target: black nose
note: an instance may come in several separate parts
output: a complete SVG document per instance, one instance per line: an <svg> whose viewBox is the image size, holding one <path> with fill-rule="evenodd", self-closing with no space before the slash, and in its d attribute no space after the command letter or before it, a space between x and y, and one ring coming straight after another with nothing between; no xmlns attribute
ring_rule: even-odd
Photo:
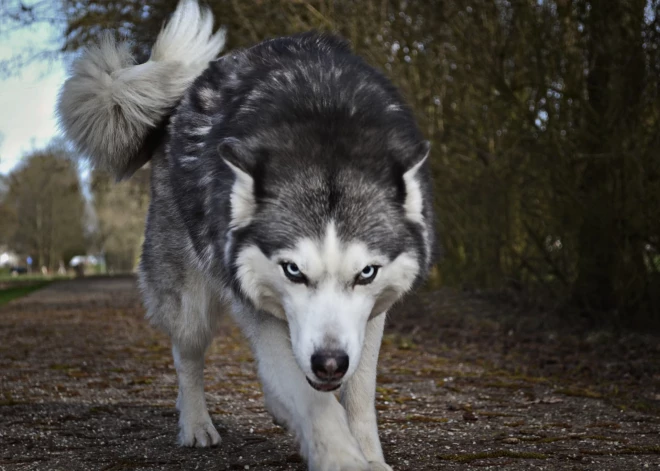
<svg viewBox="0 0 660 471"><path fill-rule="evenodd" d="M339 380L344 376L349 366L349 357L345 352L333 350L335 351L321 351L313 354L311 358L312 370L319 379L326 380Z"/></svg>

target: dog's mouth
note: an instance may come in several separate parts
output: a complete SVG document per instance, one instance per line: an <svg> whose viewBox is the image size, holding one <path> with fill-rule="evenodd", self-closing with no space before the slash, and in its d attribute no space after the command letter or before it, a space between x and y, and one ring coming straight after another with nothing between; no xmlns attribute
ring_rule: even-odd
<svg viewBox="0 0 660 471"><path fill-rule="evenodd" d="M329 392L337 390L341 386L341 382L337 382L319 383L313 381L306 377L307 381L311 387L318 391L325 392Z"/></svg>

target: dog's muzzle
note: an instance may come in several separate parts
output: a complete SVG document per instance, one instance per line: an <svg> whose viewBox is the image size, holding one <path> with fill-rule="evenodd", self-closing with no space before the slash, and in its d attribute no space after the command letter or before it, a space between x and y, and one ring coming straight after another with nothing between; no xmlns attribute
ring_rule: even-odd
<svg viewBox="0 0 660 471"><path fill-rule="evenodd" d="M318 350L311 357L311 368L315 378L313 379L307 378L308 383L315 389L319 391L327 392L337 390L341 385L341 381L348 369L349 365L349 356L342 350Z"/></svg>

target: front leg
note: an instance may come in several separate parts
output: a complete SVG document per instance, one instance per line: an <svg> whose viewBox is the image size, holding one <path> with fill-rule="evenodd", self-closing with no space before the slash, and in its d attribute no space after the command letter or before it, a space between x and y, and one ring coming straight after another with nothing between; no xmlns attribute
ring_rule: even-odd
<svg viewBox="0 0 660 471"><path fill-rule="evenodd" d="M385 463L381 445L379 438L375 405L376 382L378 357L381 344L386 314L381 314L370 320L367 326L361 360L357 370L341 389L341 401L347 413L349 426L353 435L357 440L363 453L370 462L379 463L384 469L391 470Z"/></svg>
<svg viewBox="0 0 660 471"><path fill-rule="evenodd" d="M300 444L302 454L308 460L309 471L369 471L383 469L369 465L350 430L345 411L332 393L320 392L313 389L307 382L304 374L298 366L294 358L289 338L288 326L284 322L269 315L254 315L253 320L257 328L250 328L248 332L258 363L258 368L264 391L268 401L282 409L278 417L286 420L288 427L295 435Z"/></svg>
<svg viewBox="0 0 660 471"><path fill-rule="evenodd" d="M182 345L175 343L173 347L173 356L178 378L179 390L176 406L180 413L179 422L179 443L183 446L190 446L205 447L219 445L220 437L212 422L208 412L205 398L203 380L204 358L206 347L187 348Z"/></svg>

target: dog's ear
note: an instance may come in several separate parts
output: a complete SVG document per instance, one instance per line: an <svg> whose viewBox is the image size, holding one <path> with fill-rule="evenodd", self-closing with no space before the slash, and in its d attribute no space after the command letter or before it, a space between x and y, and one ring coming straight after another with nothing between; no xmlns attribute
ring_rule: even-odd
<svg viewBox="0 0 660 471"><path fill-rule="evenodd" d="M251 153L245 147L244 143L235 138L228 138L221 140L217 147L217 151L223 160L232 170L237 169L251 176L255 167L255 160Z"/></svg>
<svg viewBox="0 0 660 471"><path fill-rule="evenodd" d="M419 171L426 162L430 152L430 141L424 141L415 147L412 157L409 161L403 176L405 191L404 207L407 218L414 222L423 223L423 198L420 180L418 175Z"/></svg>
<svg viewBox="0 0 660 471"><path fill-rule="evenodd" d="M225 139L218 146L218 151L222 159L233 173L235 177L230 196L231 214L231 218L230 227L235 228L245 227L250 223L254 215L256 209L255 184L253 175L255 168L255 163L253 157L247 152L243 148L240 142L236 139Z"/></svg>

